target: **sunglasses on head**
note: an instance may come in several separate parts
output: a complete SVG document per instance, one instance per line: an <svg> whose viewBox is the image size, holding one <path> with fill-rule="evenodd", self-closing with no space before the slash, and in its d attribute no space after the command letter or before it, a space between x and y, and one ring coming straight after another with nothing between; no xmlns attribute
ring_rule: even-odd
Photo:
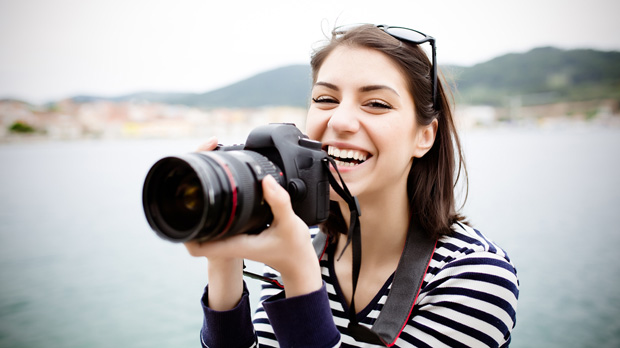
<svg viewBox="0 0 620 348"><path fill-rule="evenodd" d="M432 99L434 108L437 109L437 72L435 39L431 36L425 34L419 31L403 27L383 25L373 25L393 37L401 41L411 43L418 45L428 42L431 46L432 50L432 68L431 72L432 90ZM361 26L365 24L354 24L352 25L346 25L335 28L332 34L335 36L343 35L350 30Z"/></svg>

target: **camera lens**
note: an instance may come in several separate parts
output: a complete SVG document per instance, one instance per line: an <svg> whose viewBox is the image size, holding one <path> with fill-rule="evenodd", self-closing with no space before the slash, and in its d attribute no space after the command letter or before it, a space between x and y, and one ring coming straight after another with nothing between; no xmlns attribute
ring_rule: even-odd
<svg viewBox="0 0 620 348"><path fill-rule="evenodd" d="M204 209L205 200L203 191L196 173L187 163L170 159L168 166L176 164L176 166L169 169L166 174L162 176L161 186L157 189L157 195L156 199L157 207L162 218L170 227L176 230L186 230L198 224L201 219L201 213Z"/></svg>
<svg viewBox="0 0 620 348"><path fill-rule="evenodd" d="M143 204L146 217L150 225L162 238L177 242L183 242L194 239L202 241L214 240L241 233L252 233L261 231L271 222L272 216L269 208L262 198L261 180L266 175L273 175L282 185L281 170L265 157L253 151L235 150L190 154L163 158L153 165L146 177L143 190Z"/></svg>

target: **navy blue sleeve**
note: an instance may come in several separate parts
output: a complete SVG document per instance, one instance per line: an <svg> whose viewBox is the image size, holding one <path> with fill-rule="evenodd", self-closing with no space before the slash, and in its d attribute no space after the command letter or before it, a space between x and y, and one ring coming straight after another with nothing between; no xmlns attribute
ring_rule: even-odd
<svg viewBox="0 0 620 348"><path fill-rule="evenodd" d="M331 311L325 283L322 288L314 292L305 295L289 298L285 298L282 292L264 301L263 305L280 346L285 347L310 347L317 348L338 346L340 339L340 334L335 325Z"/></svg>
<svg viewBox="0 0 620 348"><path fill-rule="evenodd" d="M252 347L257 341L252 323L249 297L249 293L244 282L244 288L241 300L235 308L227 311L217 311L213 310L208 307L208 285L201 300L204 313L204 320L201 332L201 342L203 347L208 348L216 348L220 347L231 348L245 348Z"/></svg>

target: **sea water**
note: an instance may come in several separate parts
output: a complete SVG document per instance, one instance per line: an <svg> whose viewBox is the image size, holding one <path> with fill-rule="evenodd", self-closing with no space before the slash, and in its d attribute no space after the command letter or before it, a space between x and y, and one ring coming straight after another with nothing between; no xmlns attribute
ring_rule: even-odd
<svg viewBox="0 0 620 348"><path fill-rule="evenodd" d="M31 347L199 347L199 332L202 321L200 298L207 281L206 259L190 257L183 246L159 239L148 226L142 209L141 192L145 175L152 164L165 155L190 152L201 143L198 139L178 140L86 141L1 144L0 150L0 348ZM472 224L506 249L518 270L521 290L512 347L620 347L620 253L620 226L616 221L620 205L620 129L589 128L549 130L519 128L471 130L462 135L469 172L469 195L464 211ZM257 281L248 280L256 304ZM232 143L240 139L223 139Z"/></svg>

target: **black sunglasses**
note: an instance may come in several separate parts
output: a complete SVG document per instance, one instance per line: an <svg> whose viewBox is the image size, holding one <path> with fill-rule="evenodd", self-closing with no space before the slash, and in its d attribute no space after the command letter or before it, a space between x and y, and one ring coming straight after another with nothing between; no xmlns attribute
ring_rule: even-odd
<svg viewBox="0 0 620 348"><path fill-rule="evenodd" d="M432 68L431 73L433 106L437 111L437 75L436 52L436 40L431 36L425 34L419 31L403 27L383 25L373 25L382 30L391 36L401 41L412 43L417 45L429 42L432 48ZM364 25L365 24L355 24L351 25L336 27L332 33L335 36L343 35L348 31L354 28Z"/></svg>

